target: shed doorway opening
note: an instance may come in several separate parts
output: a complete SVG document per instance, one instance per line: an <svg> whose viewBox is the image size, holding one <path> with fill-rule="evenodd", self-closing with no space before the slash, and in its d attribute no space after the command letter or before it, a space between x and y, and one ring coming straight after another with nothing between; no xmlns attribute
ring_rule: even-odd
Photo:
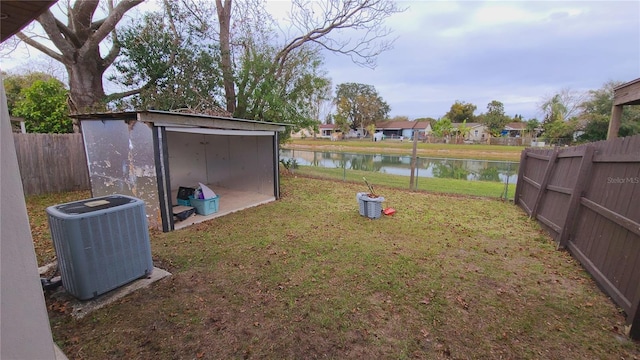
<svg viewBox="0 0 640 360"><path fill-rule="evenodd" d="M274 175L273 142L274 132L262 131L230 130L174 127L166 127L166 134L169 174L172 205L177 205L177 196L179 187L197 187L199 183L206 185L219 196L217 212L207 215L193 215L181 221L174 221L174 229L179 229L217 217L276 200L276 185Z"/></svg>

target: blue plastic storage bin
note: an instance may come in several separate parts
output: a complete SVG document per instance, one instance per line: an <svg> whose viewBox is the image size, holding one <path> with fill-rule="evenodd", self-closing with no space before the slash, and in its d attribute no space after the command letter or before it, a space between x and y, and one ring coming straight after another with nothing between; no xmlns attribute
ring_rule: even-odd
<svg viewBox="0 0 640 360"><path fill-rule="evenodd" d="M208 199L196 199L190 196L190 206L195 207L197 214L202 215L209 215L214 213L218 211L219 205L219 196Z"/></svg>
<svg viewBox="0 0 640 360"><path fill-rule="evenodd" d="M178 197L177 202L177 204L181 206L191 206L191 204L190 199L185 200L183 199L179 199Z"/></svg>

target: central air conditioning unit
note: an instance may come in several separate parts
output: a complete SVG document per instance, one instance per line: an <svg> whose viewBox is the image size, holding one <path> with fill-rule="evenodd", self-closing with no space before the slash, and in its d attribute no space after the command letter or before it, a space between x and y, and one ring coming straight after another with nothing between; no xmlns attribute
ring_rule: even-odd
<svg viewBox="0 0 640 360"><path fill-rule="evenodd" d="M84 200L48 207L46 210L63 286L71 294L81 300L91 299L139 278L149 276L153 270L149 235L144 202L139 199L122 195L111 195L102 197Z"/></svg>

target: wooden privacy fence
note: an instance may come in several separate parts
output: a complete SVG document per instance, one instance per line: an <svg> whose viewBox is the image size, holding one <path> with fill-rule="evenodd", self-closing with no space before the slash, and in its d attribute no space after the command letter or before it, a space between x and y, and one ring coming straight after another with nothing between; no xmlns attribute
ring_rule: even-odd
<svg viewBox="0 0 640 360"><path fill-rule="evenodd" d="M537 219L544 229L548 231L561 248L567 248L596 280L601 287L626 313L631 337L640 339L640 136L636 136L599 142L576 147L543 150L525 149L522 153L514 202L520 206L533 218Z"/></svg>
<svg viewBox="0 0 640 360"><path fill-rule="evenodd" d="M81 134L14 134L14 139L24 194L29 195L90 189L86 158Z"/></svg>

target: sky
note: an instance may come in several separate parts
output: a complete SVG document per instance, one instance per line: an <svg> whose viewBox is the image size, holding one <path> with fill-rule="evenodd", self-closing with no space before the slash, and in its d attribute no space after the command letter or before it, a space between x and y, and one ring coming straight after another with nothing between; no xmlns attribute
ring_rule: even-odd
<svg viewBox="0 0 640 360"><path fill-rule="evenodd" d="M502 101L507 115L520 114L526 119L543 117L539 108L543 100L564 89L580 92L599 89L608 81L627 82L640 77L640 1L414 1L397 2L407 10L392 16L384 23L393 31L394 47L378 56L376 68L372 69L354 64L349 57L325 52L325 68L334 85L351 82L373 85L381 96L391 107L390 116L406 116L412 119L423 117L441 118L456 100L477 105L476 115L486 111L487 104L493 100ZM286 13L291 6L285 0L268 0L267 8L277 17ZM3 71L24 66L24 60L3 57L0 61ZM32 50L30 62L37 52Z"/></svg>
<svg viewBox="0 0 640 360"><path fill-rule="evenodd" d="M507 115L521 114L525 119L543 118L539 108L543 100L565 88L580 92L599 89L609 80L626 82L640 77L640 1L464 1L460 2L411 1L399 3L409 8L404 12L393 16L387 22L397 38L393 49L379 56L376 69L363 68L352 64L348 58L329 55L325 57L327 68L334 84L356 82L374 85L382 97L391 107L391 116L407 116L411 119L422 117L438 118L444 116L456 99L477 105L476 114L486 111L487 104L493 100L502 101Z"/></svg>

